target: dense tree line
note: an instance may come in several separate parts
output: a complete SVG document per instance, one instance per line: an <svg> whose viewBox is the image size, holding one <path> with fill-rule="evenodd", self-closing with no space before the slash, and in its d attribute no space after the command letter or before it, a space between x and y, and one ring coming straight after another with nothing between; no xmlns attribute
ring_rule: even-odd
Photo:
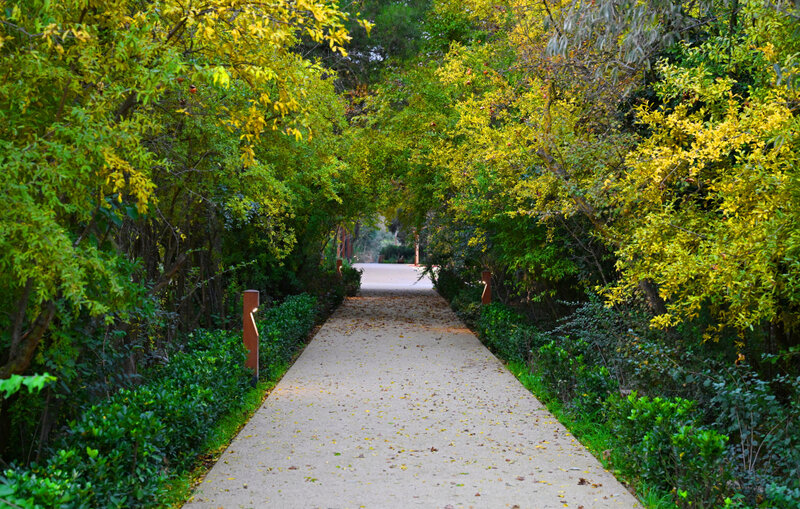
<svg viewBox="0 0 800 509"><path fill-rule="evenodd" d="M424 230L445 264L491 267L512 301L546 301L598 290L611 304L644 297L653 313L653 326L666 330L701 319L705 338L733 342L742 354L787 352L797 345L797 120L796 57L800 39L794 5L757 2L534 3L470 2L468 10L444 1L433 5L428 22L449 38L428 37L423 54L385 78L362 119L364 128L383 135L372 150L402 196L407 227Z"/></svg>
<svg viewBox="0 0 800 509"><path fill-rule="evenodd" d="M662 462L660 467L633 473L673 492L677 503L712 507L730 497L749 506L786 507L799 503L797 430L800 422L800 393L793 387L800 372L798 313L798 88L797 56L800 49L800 12L793 3L754 1L475 2L434 2L428 13L421 53L389 71L366 104L360 127L380 140L370 148L400 200L398 215L408 231L421 231L432 265L438 266L438 288L506 359L525 361L569 407L625 434L624 423L647 414L675 428L655 439L645 425L626 436L644 441L613 446ZM479 273L487 268L493 273L495 298L509 308L477 309ZM671 454L680 446L685 454L695 446L704 451L704 466ZM652 398L619 403L613 396L633 392ZM702 470L718 472L718 479L687 480ZM702 415L688 418L690 407L703 409ZM646 448L665 440L665 449Z"/></svg>
<svg viewBox="0 0 800 509"><path fill-rule="evenodd" d="M228 328L237 326L243 288L259 288L267 301L303 291L330 292L320 275L322 249L336 226L374 208L368 172L356 140L346 130L347 99L335 92L335 75L315 58L305 56L301 48L322 45L344 58L350 37L346 25L364 32L370 25L324 1L262 3L233 0L181 1L30 1L0 1L0 249L0 379L46 372L58 379L38 396L20 392L2 400L0 414L0 450L4 463L46 457L51 432L79 409L137 380L140 367L165 361L167 351L181 345L180 335L197 327Z"/></svg>
<svg viewBox="0 0 800 509"><path fill-rule="evenodd" d="M327 292L321 256L336 229L382 213L412 239L418 233L440 275L439 288L475 314L470 286L484 268L492 270L497 298L553 337L538 347L577 356L569 335L599 327L598 338L612 330L614 352L636 352L638 385L616 387L622 391L675 383L673 394L700 399L697 372L711 368L760 391L751 401L774 402L758 426L790 432L800 419L798 395L786 381L799 374L798 287L798 99L799 11L794 3L750 0L539 2L468 0L330 2L319 0L252 2L237 0L174 1L0 0L0 310L0 381L13 380L0 407L0 453L4 463L43 461L60 426L84 408L138 383L141 369L161 365L195 327L235 328L241 289L254 286L275 298L304 291ZM757 504L778 474L785 482L791 459L775 468L762 456L743 467L748 503ZM671 362L697 367L691 384L666 372ZM787 501L800 486L786 481ZM715 378L720 394L736 392ZM790 438L774 447L798 449ZM48 387L35 395L22 385ZM659 364L658 376L640 366Z"/></svg>

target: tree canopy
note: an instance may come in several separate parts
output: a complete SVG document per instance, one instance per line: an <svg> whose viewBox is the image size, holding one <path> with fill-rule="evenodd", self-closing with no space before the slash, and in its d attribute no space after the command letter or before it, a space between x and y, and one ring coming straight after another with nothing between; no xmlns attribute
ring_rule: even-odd
<svg viewBox="0 0 800 509"><path fill-rule="evenodd" d="M352 4L321 0L119 0L0 0L0 340L0 379L10 395L0 403L0 453L21 460L23 448L44 450L55 422L74 418L76 410L50 411L50 397L89 404L135 382L140 366L153 366L186 343L186 333L199 327L236 328L241 290L256 287L275 299L310 289L325 294L337 233L383 216L410 239L418 236L431 266L469 286L483 269L492 271L498 299L551 327L580 301L642 311L650 327L676 352L703 348L733 365L751 361L762 373L800 373L800 124L800 27L798 5L787 1L728 0L672 1L366 0ZM43 432L15 445L7 437L12 421L19 430L38 421ZM58 379L47 397L31 390ZM23 408L21 397L37 403Z"/></svg>

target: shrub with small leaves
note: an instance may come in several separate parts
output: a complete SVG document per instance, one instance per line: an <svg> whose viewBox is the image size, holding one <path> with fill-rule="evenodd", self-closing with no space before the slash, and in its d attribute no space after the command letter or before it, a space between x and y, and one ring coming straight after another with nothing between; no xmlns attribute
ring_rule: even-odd
<svg viewBox="0 0 800 509"><path fill-rule="evenodd" d="M44 465L6 470L0 478L0 493L5 493L9 500L23 500L22 507L143 507L157 505L161 491L172 470L188 466L193 460L206 434L216 420L237 403L249 379L243 366L244 354L240 333L198 330L188 335L183 351L172 352L170 362L144 374L145 384L126 389L121 389L105 400L85 409L78 419L70 423L61 439L60 447Z"/></svg>
<svg viewBox="0 0 800 509"><path fill-rule="evenodd" d="M280 370L280 366L289 362L301 346L311 330L315 322L317 311L317 299L307 294L303 294L289 297L280 305L266 310L257 321L260 338L259 343L259 365L262 376L268 378Z"/></svg>
<svg viewBox="0 0 800 509"><path fill-rule="evenodd" d="M666 489L673 488L667 481L674 466L674 458L671 453L672 436L685 426L691 426L696 422L697 414L694 402L678 398L668 398L640 396L635 392L625 397L616 396L609 399L607 408L608 424L618 441L618 447L622 449L625 457L636 458L636 462L633 466L637 475Z"/></svg>
<svg viewBox="0 0 800 509"><path fill-rule="evenodd" d="M493 303L481 307L477 325L478 334L485 343L502 358L507 361L525 361L529 355L531 339L536 330L526 325L523 317L512 309L500 303Z"/></svg>
<svg viewBox="0 0 800 509"><path fill-rule="evenodd" d="M538 339L551 339L533 351L533 362L539 372L562 402L579 412L596 413L601 410L607 397L618 390L617 381L603 364L596 363L591 355L589 344L581 339L549 334L551 335L539 335Z"/></svg>
<svg viewBox="0 0 800 509"><path fill-rule="evenodd" d="M609 398L607 407L608 423L617 441L616 447L620 450L617 457L625 461L624 469L654 485L673 492L676 504L687 507L715 507L722 501L727 489L726 482L729 476L723 465L728 437L715 430L704 428L699 424L700 415L695 402L679 398L651 398L633 393L626 397L617 396Z"/></svg>
<svg viewBox="0 0 800 509"><path fill-rule="evenodd" d="M728 448L730 463L736 470L736 475L746 499L754 504L763 499L767 485L772 486L771 493L778 497L774 503L780 507L785 498L800 490L800 378L777 376L770 380L766 380L756 375L750 367L744 363L718 372L705 372L705 385L715 394L710 400L714 426L728 434L731 438ZM778 390L784 394L784 398L778 398Z"/></svg>
<svg viewBox="0 0 800 509"><path fill-rule="evenodd" d="M344 287L345 295L351 297L357 295L360 289L361 283L361 278L363 273L363 269L357 269L349 265L343 265L342 270L342 280Z"/></svg>

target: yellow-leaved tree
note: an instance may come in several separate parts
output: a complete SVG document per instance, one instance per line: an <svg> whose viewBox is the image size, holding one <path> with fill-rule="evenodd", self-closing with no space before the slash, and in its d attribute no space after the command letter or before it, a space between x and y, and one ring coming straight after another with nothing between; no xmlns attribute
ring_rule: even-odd
<svg viewBox="0 0 800 509"><path fill-rule="evenodd" d="M159 197L153 181L154 171L184 169L185 158L164 140L195 143L198 163L217 153L214 170L194 191L195 200L209 199L208 187L216 186L218 200L234 203L224 195L242 188L225 180L239 181L248 168L257 168L253 197L277 218L285 217L286 197L255 156L267 133L283 133L297 139L312 137L315 120L310 112L318 100L316 88L332 89L325 82L323 68L294 51L301 40L309 39L343 53L348 36L343 26L344 16L334 3L322 0L255 2L237 0L139 1L52 0L4 1L0 2L0 184L3 189L0 222L0 284L4 289L1 306L9 311L0 345L5 353L0 378L25 371L57 308L114 319L109 313L124 316L128 309L141 305L141 286L131 283L132 261L120 257L115 238L123 224L151 213ZM191 136L182 135L180 117L201 117L203 127ZM196 145L203 128L229 134L214 138L214 147ZM279 221L271 231L286 231ZM175 231L175 239L190 233Z"/></svg>

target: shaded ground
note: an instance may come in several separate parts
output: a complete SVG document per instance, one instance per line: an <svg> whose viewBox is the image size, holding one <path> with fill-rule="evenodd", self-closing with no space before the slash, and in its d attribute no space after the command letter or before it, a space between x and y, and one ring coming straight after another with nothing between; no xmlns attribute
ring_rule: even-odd
<svg viewBox="0 0 800 509"><path fill-rule="evenodd" d="M186 508L251 507L310 508L469 508L638 508L638 503L501 364L457 318L425 279L416 284L417 272L410 266L366 264L361 296L348 299L326 323L260 409L212 469Z"/></svg>

